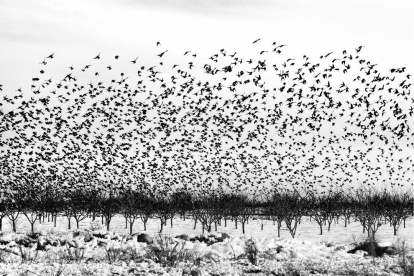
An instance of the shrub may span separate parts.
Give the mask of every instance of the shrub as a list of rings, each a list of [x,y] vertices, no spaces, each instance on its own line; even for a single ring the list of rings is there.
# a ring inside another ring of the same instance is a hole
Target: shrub
[[[17,246],[19,250],[19,255],[21,259],[22,262],[27,262],[31,263],[36,259],[38,255],[38,251],[36,250],[32,250],[32,248],[28,247],[27,248],[19,244],[17,244]]]
[[[170,237],[159,235],[155,240],[154,238],[154,243],[149,246],[149,250],[147,256],[163,266],[170,266],[174,267],[180,262],[181,262],[193,259],[194,261],[194,256],[188,250],[184,249],[181,243],[179,242],[175,244]]]
[[[66,243],[66,248],[65,253],[67,253],[63,256],[66,260],[71,261],[76,261],[74,262],[79,263],[83,260],[85,251],[83,248],[75,247],[69,247],[68,243],[67,245]]]
[[[414,257],[412,254],[408,256],[408,250],[407,244],[405,240],[401,241],[399,239],[396,245],[396,246],[398,254],[398,264],[404,276],[413,275],[414,275]]]
[[[255,243],[252,239],[250,239],[246,241],[247,255],[248,260],[254,265],[258,265],[258,250]]]

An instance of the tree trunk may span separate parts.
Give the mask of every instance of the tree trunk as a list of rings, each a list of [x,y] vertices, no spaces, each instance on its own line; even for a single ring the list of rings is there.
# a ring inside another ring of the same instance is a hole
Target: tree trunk
[[[328,222],[328,232],[330,232],[332,220],[331,220],[329,221]]]
[[[16,220],[12,220],[12,231],[16,233],[17,229],[16,228]]]
[[[161,217],[160,219],[161,223],[161,227],[159,233],[162,233],[163,232],[163,228],[165,223],[163,219]]]
[[[130,235],[131,235],[133,230],[133,226],[134,222],[130,222]]]
[[[282,224],[282,222],[281,221],[277,221],[278,226],[277,224],[278,233],[278,237],[280,237],[280,231]]]
[[[111,216],[107,216],[106,219],[106,226],[108,232],[110,228]]]

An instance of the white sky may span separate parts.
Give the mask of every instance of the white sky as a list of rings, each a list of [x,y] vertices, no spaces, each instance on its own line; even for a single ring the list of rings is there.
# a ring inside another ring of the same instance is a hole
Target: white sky
[[[364,44],[367,59],[386,68],[405,66],[411,68],[414,61],[414,44],[413,1],[387,1],[381,0],[359,1],[337,1],[257,0],[253,1],[241,0],[206,0],[200,1],[188,0],[168,1],[154,0],[84,1],[0,0],[0,81],[5,90],[18,88],[32,77],[36,67],[43,57],[55,52],[60,59],[60,67],[66,60],[69,66],[77,61],[84,61],[98,52],[109,55],[120,54],[128,58],[143,57],[155,49],[154,44],[159,40],[173,55],[188,50],[209,54],[223,48],[241,53],[249,51],[253,40],[261,37],[263,46],[275,41],[279,44],[287,44],[286,53],[299,56],[303,54],[318,56],[332,51],[339,52],[345,49],[350,50]]]
[[[184,52],[189,50],[205,59],[223,48],[229,53],[237,52],[241,56],[259,57],[260,50],[268,50],[272,42],[289,45],[284,50],[284,57],[300,58],[304,55],[318,57],[333,51],[340,54],[344,50],[352,51],[362,44],[365,58],[378,66],[379,72],[387,72],[392,68],[406,66],[411,73],[414,63],[414,4],[413,0],[397,1],[372,0],[366,1],[344,0],[339,1],[257,0],[196,0],[163,1],[157,0],[80,1],[0,0],[0,82],[3,86],[3,93],[12,95],[19,87],[29,95],[32,77],[38,76],[43,58],[55,52],[55,59],[49,61],[48,72],[56,81],[68,73],[67,67],[73,65],[78,68],[90,63],[92,58],[100,52],[102,57],[110,58],[114,64],[113,56],[118,54],[125,60],[134,60],[137,56],[140,64],[151,64],[161,51],[169,50],[166,61],[181,60]],[[258,38],[262,38],[256,45],[251,43]],[[162,43],[160,47],[155,46],[158,41]]]

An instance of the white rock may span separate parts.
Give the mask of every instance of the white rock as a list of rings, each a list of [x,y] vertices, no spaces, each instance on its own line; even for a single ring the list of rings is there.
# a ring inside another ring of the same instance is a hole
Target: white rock
[[[210,257],[214,259],[225,258],[227,258],[233,256],[234,254],[230,244],[229,243],[219,242],[220,243],[216,243],[208,247],[209,249],[208,255],[207,253],[205,256],[206,257]]]
[[[279,261],[283,261],[287,259],[287,255],[284,253],[278,253],[280,254],[276,254],[275,259]]]
[[[246,253],[246,245],[245,241],[237,237],[235,238],[233,238],[228,242],[231,246],[233,250],[236,257],[242,255]]]
[[[197,256],[201,257],[205,255],[203,254],[206,254],[208,250],[206,249],[208,248],[206,244],[204,243],[195,243],[191,251],[191,253],[196,255]]]
[[[10,247],[16,247],[17,245],[15,241],[13,240],[8,243],[8,247],[12,248]]]
[[[194,243],[189,241],[185,241],[183,244],[183,248],[181,249],[185,250],[189,250],[191,251],[194,247],[195,244]]]
[[[363,257],[368,254],[366,251],[361,250],[357,250],[354,254],[354,255],[359,257]]]
[[[1,241],[2,240],[6,242],[11,242],[13,239],[14,241],[15,235],[14,233],[8,233],[4,235],[1,237]]]
[[[305,255],[299,252],[295,251],[291,251],[290,257],[293,258],[299,258],[297,259],[304,258],[305,256]]]
[[[135,264],[134,260],[131,260],[129,263],[129,267],[134,268],[136,268],[136,262]]]
[[[339,260],[341,261],[346,260],[350,258],[350,254],[347,253],[342,251],[335,251],[334,253],[333,251],[333,255],[332,253],[334,259]]]
[[[378,242],[377,245],[379,247],[391,247],[392,245],[393,244],[389,241],[384,241],[386,242]]]

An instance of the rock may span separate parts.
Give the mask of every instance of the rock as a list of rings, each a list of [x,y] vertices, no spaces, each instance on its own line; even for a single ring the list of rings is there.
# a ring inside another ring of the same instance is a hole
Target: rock
[[[14,240],[16,235],[14,234],[16,233],[8,233],[6,234],[1,237],[1,241],[5,243],[6,244]]]
[[[48,242],[44,237],[40,237],[37,242],[37,245],[36,250],[46,251],[46,247],[49,243]]]
[[[358,250],[353,253],[353,254],[359,257],[364,257],[365,255],[369,255],[368,254],[366,251],[360,250]]]
[[[231,237],[229,234],[225,233],[221,233],[221,237],[223,240],[228,239],[232,238]]]
[[[335,247],[334,250],[335,251],[344,251],[350,248],[346,248],[348,247],[344,245],[339,245]]]
[[[108,233],[106,231],[100,230],[95,230],[97,231],[93,231],[92,234],[94,237],[102,239],[107,239],[108,237]]]
[[[274,237],[273,238],[267,239],[265,241],[265,248],[268,249],[275,249],[279,247],[277,246],[280,246]]]
[[[392,247],[392,243],[388,241],[384,242],[379,242],[377,243],[377,247]]]
[[[287,259],[287,255],[284,253],[278,253],[280,254],[276,254],[275,259],[278,261],[285,261]]]
[[[59,245],[60,244],[59,240],[52,237],[45,237],[46,243],[48,245],[54,246],[55,247]]]
[[[75,242],[75,247],[81,249],[85,249],[86,245],[85,246],[84,238],[83,236],[79,236],[79,239],[78,237],[74,239],[73,240],[74,244]]]
[[[378,255],[382,256],[383,254],[392,255],[397,255],[399,254],[398,249],[392,246],[387,246],[389,247],[382,247],[378,249],[382,249],[376,251],[380,251]]]
[[[198,257],[202,257],[206,252],[207,245],[205,243],[195,242],[193,247],[192,248],[191,253]]]
[[[298,259],[306,257],[303,255],[305,254],[303,254],[299,252],[293,251],[293,249],[290,253],[290,257],[294,259],[296,258]]]
[[[283,248],[284,248],[284,247],[280,245],[275,248],[277,253],[281,253]]]
[[[30,239],[31,238],[23,237],[22,238],[18,238],[15,240],[16,244],[26,247],[30,247],[30,246],[32,242]]]
[[[229,243],[219,242],[221,243],[216,243],[210,246],[208,246],[208,253],[206,254],[205,255],[206,258],[210,258],[215,260],[219,260],[225,258],[232,258],[234,255],[233,250],[230,244]]]
[[[350,258],[350,255],[343,251],[335,251],[332,256],[334,257],[332,258],[342,261],[344,261]],[[328,256],[325,257],[329,258]]]
[[[67,244],[70,248],[73,247],[75,248],[76,246],[76,244],[74,240],[68,239],[67,239],[65,244]]]
[[[38,239],[41,235],[42,237],[42,233],[38,232],[30,232],[32,233],[28,233],[27,236],[28,237],[31,239]]]
[[[105,247],[107,246],[109,242],[107,240],[103,239],[97,239],[97,246],[101,247]]]
[[[246,254],[246,245],[245,241],[237,237],[233,238],[232,238],[229,242],[233,250],[235,255],[236,255],[236,258],[241,255]]]
[[[174,237],[182,240],[187,241],[189,240],[189,236],[187,234],[183,234],[181,235],[180,235]]]
[[[90,233],[86,233],[84,236],[84,242],[88,242],[93,241],[91,240],[95,237]]]
[[[98,239],[94,237],[93,238],[90,242],[89,240],[88,247],[89,247],[93,249],[97,247],[98,247]]]
[[[143,233],[143,234],[138,235],[137,240],[139,242],[150,244],[154,243],[153,242],[153,238],[147,234]]]

